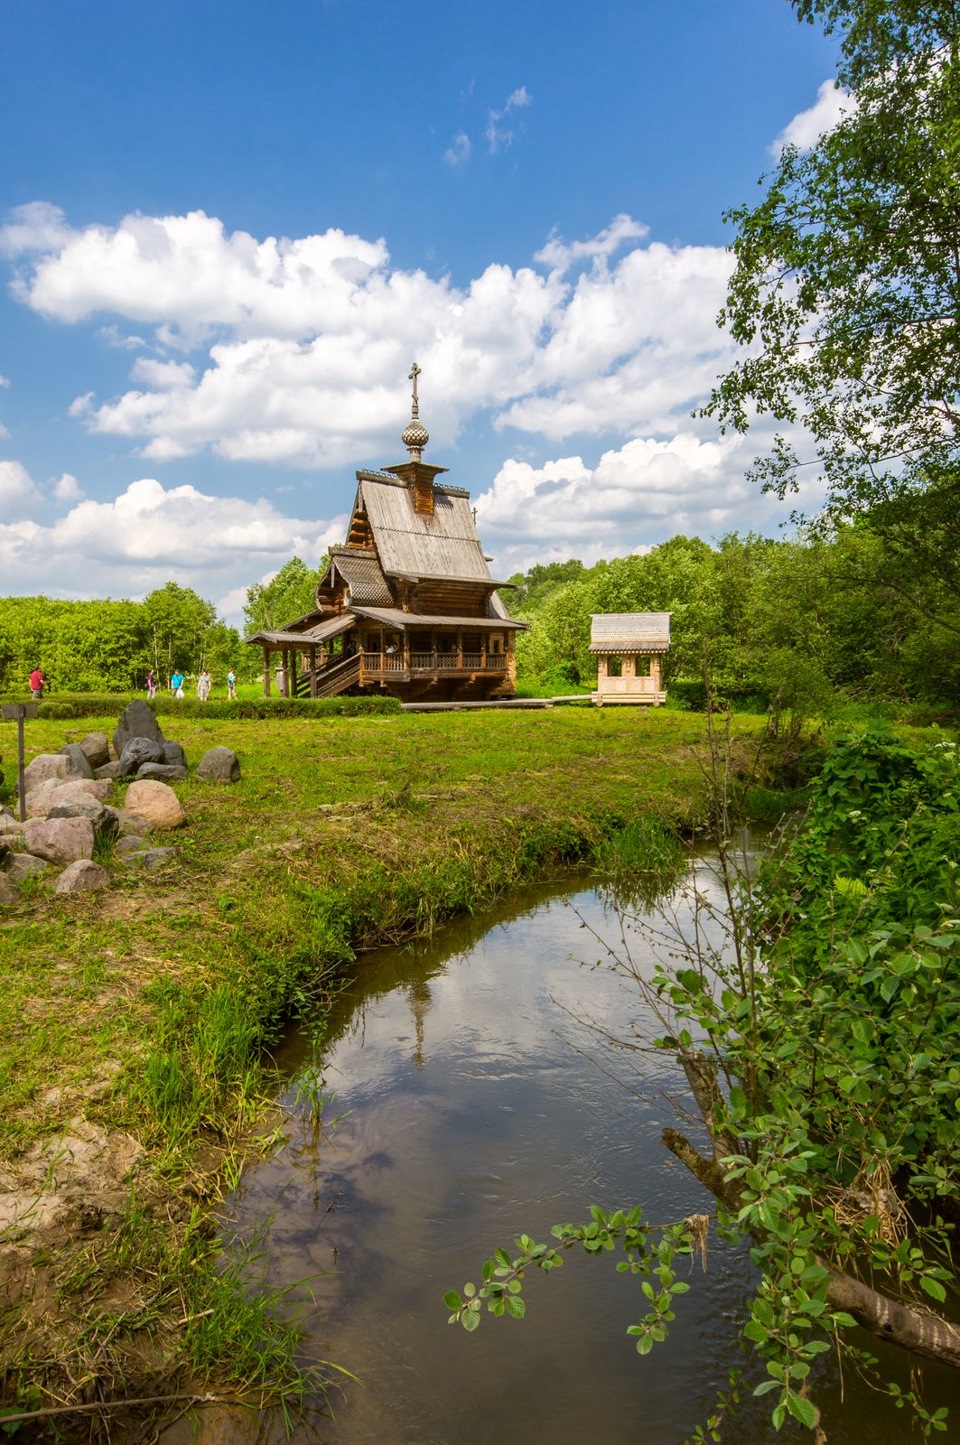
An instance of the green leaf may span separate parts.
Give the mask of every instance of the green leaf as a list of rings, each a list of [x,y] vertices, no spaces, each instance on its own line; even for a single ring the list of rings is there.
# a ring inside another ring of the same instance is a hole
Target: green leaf
[[[814,1428],[819,1418],[819,1412],[813,1403],[805,1396],[799,1395],[790,1390],[786,1397],[787,1408],[791,1415],[808,1429]]]
[[[455,1290],[444,1293],[443,1301],[447,1308],[453,1310],[459,1310],[461,1302],[459,1293]]]
[[[522,1319],[525,1315],[526,1306],[524,1300],[517,1296],[508,1296],[506,1300],[506,1310],[513,1318]]]
[[[920,1275],[920,1286],[930,1297],[939,1302],[946,1301],[946,1290],[939,1280],[927,1275]]]

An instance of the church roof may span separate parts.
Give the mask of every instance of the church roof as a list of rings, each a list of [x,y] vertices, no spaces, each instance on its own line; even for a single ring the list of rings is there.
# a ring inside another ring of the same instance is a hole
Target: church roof
[[[409,489],[402,481],[360,472],[358,500],[366,512],[383,572],[388,576],[494,584],[485,559],[469,502],[469,494],[462,489],[435,485],[432,515],[424,515],[415,511]]]
[[[349,587],[351,604],[360,604],[390,606],[394,600],[374,550],[346,547],[331,547],[329,551],[333,563]]]

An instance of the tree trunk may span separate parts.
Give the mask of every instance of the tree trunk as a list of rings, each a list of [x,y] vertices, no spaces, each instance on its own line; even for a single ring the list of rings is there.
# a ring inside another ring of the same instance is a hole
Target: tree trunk
[[[960,1368],[960,1327],[926,1311],[905,1305],[882,1294],[854,1277],[839,1273],[823,1260],[817,1260],[828,1272],[827,1301],[833,1309],[846,1311],[863,1327],[873,1334],[918,1355]],[[736,1182],[728,1179],[717,1158],[704,1158],[682,1134],[671,1128],[665,1128],[662,1134],[662,1142],[719,1201],[732,1211],[737,1211],[741,1203]]]

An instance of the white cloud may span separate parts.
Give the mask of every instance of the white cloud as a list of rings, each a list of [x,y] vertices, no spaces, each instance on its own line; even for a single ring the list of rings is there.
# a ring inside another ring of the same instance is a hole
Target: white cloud
[[[134,481],[113,501],[82,500],[48,527],[32,521],[0,523],[0,574],[5,594],[39,592],[63,596],[142,595],[172,578],[209,596],[243,593],[250,581],[269,567],[277,568],[295,552],[315,566],[330,543],[344,540],[346,517],[307,520],[283,516],[269,501],[209,496],[188,485],[168,488],[151,478]]]
[[[463,132],[459,132],[453,139],[451,146],[444,152],[444,158],[448,165],[455,167],[463,165],[470,159],[473,147],[469,136]]]
[[[110,325],[99,328],[94,334],[112,348],[126,350],[143,349],[148,343],[142,337],[135,335],[124,336],[116,325]]]
[[[39,499],[39,492],[25,467],[17,460],[0,460],[0,517]]]
[[[533,102],[533,98],[523,85],[512,92],[500,110],[489,109],[484,134],[489,153],[495,154],[511,145],[514,138],[514,131],[500,124],[513,110],[529,107]]]
[[[210,451],[226,459],[313,467],[355,463],[395,444],[407,405],[405,378],[413,354],[424,368],[424,414],[436,447],[452,445],[464,420],[488,408],[500,427],[511,426],[555,440],[581,433],[672,434],[682,412],[708,391],[733,349],[714,327],[731,262],[723,248],[646,244],[646,226],[620,214],[595,237],[569,242],[553,235],[536,258],[549,272],[492,264],[466,286],[391,267],[385,244],[336,231],[290,241],[225,232],[218,220],[197,212],[176,218],[127,217],[117,226],[40,232],[57,239],[51,250],[29,255],[14,284],[20,300],[45,316],[76,323],[102,311],[155,324],[159,356],[138,358],[132,376],[139,386],[111,399],[79,396],[69,411],[95,433],[128,437],[148,459],[171,459]],[[170,348],[201,348],[207,352],[198,365],[168,359]]]
[[[65,221],[64,211],[48,202],[36,201],[14,208],[8,220],[0,231],[0,254],[14,257],[32,253],[45,253],[57,251],[65,245],[72,234]]]
[[[823,135],[836,127],[845,116],[853,113],[856,108],[856,102],[852,95],[838,86],[835,80],[829,79],[821,84],[816,101],[812,107],[797,114],[777,137],[768,149],[776,159],[788,146],[794,146],[803,151],[812,149]]]
[[[162,361],[140,356],[134,364],[131,373],[132,380],[140,381],[161,391],[190,386],[196,377],[195,369],[189,362]]]
[[[586,562],[643,550],[678,533],[711,537],[734,529],[770,529],[786,518],[787,509],[771,498],[762,497],[744,475],[759,444],[756,436],[714,439],[697,434],[691,421],[687,430],[666,441],[641,437],[602,454],[596,466],[589,466],[578,454],[535,465],[512,458],[503,464],[490,489],[476,498],[478,521],[486,548],[495,554],[494,575],[503,578],[540,560],[578,557]],[[823,491],[818,477],[807,478],[802,504],[815,506]]]
[[[642,223],[634,221],[629,215],[621,213],[605,228],[594,237],[582,242],[566,243],[554,232],[541,250],[535,253],[534,260],[561,272],[565,272],[578,261],[604,259],[629,241],[646,239],[650,229]]]
[[[53,493],[56,500],[62,503],[72,503],[83,499],[84,493],[76,477],[69,473],[63,473],[54,486]]]

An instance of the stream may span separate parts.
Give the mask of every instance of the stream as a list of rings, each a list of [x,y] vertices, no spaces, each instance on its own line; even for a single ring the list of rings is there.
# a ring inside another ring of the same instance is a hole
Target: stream
[[[358,961],[355,983],[336,1001],[322,1052],[323,1126],[317,1130],[309,1102],[318,1084],[305,1031],[291,1034],[280,1059],[287,1073],[288,1145],[249,1172],[229,1211],[238,1235],[248,1239],[267,1221],[264,1249],[269,1286],[291,1286],[311,1324],[304,1357],[330,1359],[356,1375],[293,1429],[296,1445],[483,1445],[511,1440],[568,1445],[677,1445],[706,1418],[731,1369],[743,1360],[734,1336],[751,1276],[746,1254],[711,1238],[707,1272],[681,1261],[690,1281],[667,1342],[642,1359],[625,1329],[645,1312],[638,1279],[615,1270],[616,1256],[569,1251],[562,1269],[525,1279],[526,1320],[484,1316],[477,1332],[450,1325],[442,1294],[478,1277],[482,1261],[521,1232],[548,1241],[552,1223],[586,1220],[593,1202],[607,1209],[642,1202],[647,1220],[668,1221],[711,1207],[702,1190],[660,1144],[660,1131],[683,1102],[683,1084],[665,1058],[611,1048],[604,1036],[625,1037],[627,1024],[644,1012],[631,985],[609,967],[594,967],[603,950],[596,936],[617,941],[621,924],[585,877],[524,890],[494,914],[457,921],[431,941],[367,954]],[[888,1445],[913,1439],[906,1416],[826,1357],[815,1393],[830,1445]],[[749,1401],[723,1433],[730,1445],[814,1439],[791,1425],[774,1432],[767,1400]],[[649,971],[661,915],[637,919],[627,934],[632,956]],[[960,1394],[951,1372],[930,1370],[927,1402],[960,1417]],[[257,1426],[258,1441],[283,1440],[282,1428],[265,1417]],[[699,861],[700,882],[711,887],[710,862]]]

